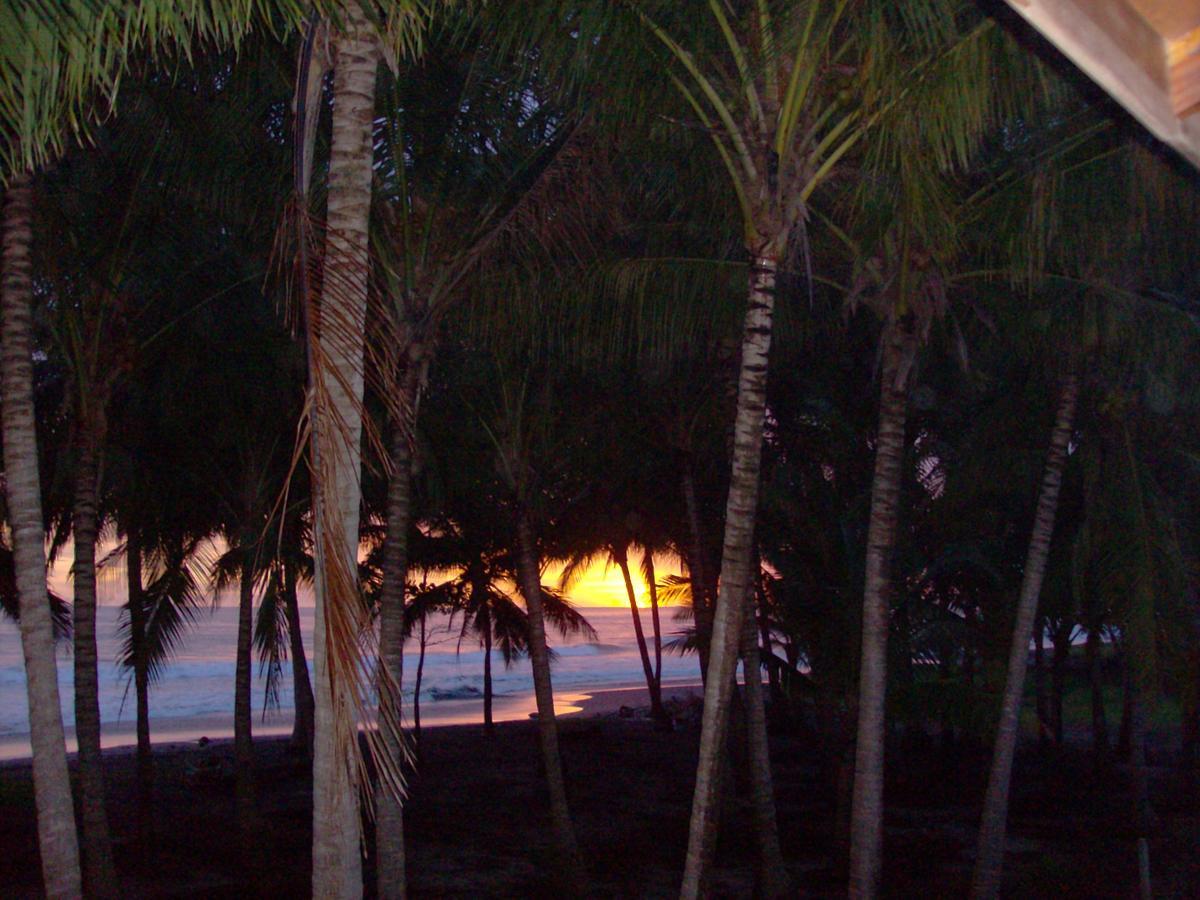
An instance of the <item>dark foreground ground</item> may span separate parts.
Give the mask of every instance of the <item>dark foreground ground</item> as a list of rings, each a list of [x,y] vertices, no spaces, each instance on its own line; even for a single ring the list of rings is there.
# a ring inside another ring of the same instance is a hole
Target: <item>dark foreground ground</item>
[[[225,741],[158,750],[155,795],[146,832],[139,835],[133,757],[127,753],[108,755],[110,810],[125,897],[306,897],[309,889],[310,788],[305,767],[281,739],[257,743],[259,825],[250,842],[239,840],[233,803],[232,747]],[[413,896],[551,896],[547,819],[533,725],[500,725],[491,739],[473,726],[427,730],[407,812],[410,884]],[[671,734],[658,733],[646,721],[613,717],[564,720],[562,742],[573,812],[598,897],[668,897],[676,892],[684,858],[699,726],[690,724]],[[1044,755],[1030,749],[1018,759],[1005,894],[1012,897],[1136,897],[1137,863],[1125,774],[1120,768],[1099,774],[1084,751]],[[961,897],[967,890],[984,760],[932,750],[889,757],[884,894],[897,897]],[[777,737],[773,746],[781,834],[798,896],[844,896],[844,883],[836,871],[832,796],[807,737]],[[1150,848],[1156,896],[1200,898],[1200,811],[1196,778],[1163,766],[1153,770],[1153,796],[1162,825]],[[0,898],[36,897],[40,894],[29,765],[11,764],[0,769]],[[725,811],[714,886],[719,896],[752,897],[753,842],[748,811],[735,801]]]

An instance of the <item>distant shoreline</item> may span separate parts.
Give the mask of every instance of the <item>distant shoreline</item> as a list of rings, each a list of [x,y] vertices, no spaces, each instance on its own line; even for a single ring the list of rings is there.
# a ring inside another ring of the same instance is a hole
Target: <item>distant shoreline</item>
[[[581,719],[616,715],[622,707],[641,709],[649,706],[649,693],[647,687],[627,683],[591,688],[574,686],[555,695],[556,712],[559,718]],[[203,737],[214,743],[228,741],[234,736],[232,715],[181,717],[151,720],[152,747],[156,751],[192,746]],[[136,722],[124,719],[115,725],[105,727],[102,744],[106,756],[116,757],[131,754],[136,750]],[[0,769],[30,763],[27,733],[0,737]],[[496,700],[505,700],[508,711],[497,711],[496,723],[528,721],[537,706],[530,691],[527,695],[510,695]],[[286,739],[292,732],[291,710],[273,715],[274,721],[261,722],[256,715],[253,725],[254,739]],[[702,696],[702,686],[692,678],[663,682],[663,701],[674,699],[685,702]],[[451,721],[423,715],[422,729],[482,725],[480,714],[469,717],[460,716]],[[73,729],[67,728],[69,757],[75,757]],[[444,703],[457,701],[423,702],[422,707],[426,714]],[[412,727],[411,710],[407,710],[408,726]]]

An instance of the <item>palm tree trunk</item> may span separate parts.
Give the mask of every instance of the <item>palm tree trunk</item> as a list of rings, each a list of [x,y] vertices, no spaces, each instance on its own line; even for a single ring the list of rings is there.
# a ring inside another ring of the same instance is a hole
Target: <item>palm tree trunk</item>
[[[647,576],[649,597],[650,597],[655,660],[654,671],[654,680],[661,699],[662,671],[662,636],[655,570],[653,559],[653,551],[648,548],[645,552],[645,559],[644,566]]]
[[[393,430],[391,451],[392,471],[388,484],[387,531],[383,544],[382,581],[379,599],[381,683],[379,687],[380,705],[380,727],[384,737],[385,749],[398,766],[403,756],[401,695],[405,614],[405,585],[407,577],[407,540],[411,514],[411,427],[399,424]],[[406,896],[407,885],[402,803],[395,793],[380,783],[375,790],[376,811],[377,894],[386,900],[397,900]]]
[[[152,791],[153,761],[149,723],[148,697],[149,677],[146,650],[146,614],[142,580],[142,562],[140,539],[131,532],[127,537],[126,567],[131,646],[133,653],[134,680],[136,697],[137,775],[139,796],[143,804],[147,803]]]
[[[1061,748],[1064,740],[1064,702],[1066,667],[1069,659],[1070,649],[1070,629],[1065,629],[1061,626],[1051,634],[1053,649],[1051,663],[1051,711],[1053,722],[1053,735],[1055,746]]]
[[[1093,751],[1098,761],[1108,757],[1109,748],[1108,734],[1101,673],[1101,649],[1099,628],[1094,626],[1088,629],[1086,650],[1091,699]]]
[[[136,530],[127,528],[126,564],[127,600],[136,706],[136,737],[137,825],[138,843],[143,865],[153,865],[155,822],[152,808],[154,771],[149,722],[149,680],[147,620],[146,600],[143,588],[141,542]]]
[[[529,622],[529,647],[538,713],[538,726],[550,800],[551,816],[556,849],[560,857],[559,873],[565,890],[576,896],[582,893],[586,885],[586,876],[568,806],[558,741],[558,732],[554,706],[549,654],[546,639],[537,549],[531,523],[523,506],[517,509],[518,573],[521,590],[526,602]]]
[[[782,235],[766,242],[762,251],[753,253],[738,384],[730,485],[727,499],[720,579],[713,619],[698,766],[681,897],[690,900],[705,891],[707,874],[711,861],[719,806],[719,761],[726,734],[746,596],[752,585],[753,536],[758,500],[769,349],[771,341],[778,254]]]
[[[483,701],[484,729],[486,735],[494,734],[493,710],[492,655],[492,625],[484,613],[485,620],[483,629],[484,645]]]
[[[294,569],[286,562],[281,570],[282,586],[287,616],[292,667],[295,716],[292,740],[292,745],[300,749],[311,759],[313,743],[313,731],[314,701],[303,638]]]
[[[1044,647],[1045,621],[1042,617],[1035,620],[1034,645],[1034,671],[1036,706],[1036,716],[1038,728],[1039,745],[1045,748],[1049,742],[1049,701],[1045,681]]]
[[[0,362],[2,366],[2,414],[5,485],[19,603],[19,628],[25,664],[34,790],[39,849],[45,894],[56,899],[82,897],[80,862],[73,801],[67,765],[52,620],[47,599],[45,550],[33,396],[31,243],[32,237],[32,187],[27,173],[10,178],[4,206],[2,281],[0,285]]]
[[[694,481],[689,463],[685,461],[681,477],[682,489],[686,508],[690,543],[688,566],[691,589],[697,648],[702,682],[706,684],[712,632],[712,609],[708,601],[706,571],[704,557],[705,553]]]
[[[72,514],[75,559],[73,569],[74,593],[74,644],[75,716],[82,800],[84,880],[89,896],[116,897],[118,889],[105,804],[105,791],[101,741],[96,634],[96,577],[95,550],[98,522],[99,447],[102,443],[103,428],[98,415],[93,420],[80,422],[81,434],[77,448],[74,506]]]
[[[763,656],[766,661],[771,697],[776,713],[781,715],[786,713],[782,702],[784,698],[780,670],[773,650],[769,615],[765,595],[760,595],[755,611]]]
[[[972,891],[974,898],[993,898],[999,895],[1001,880],[1012,763],[1018,736],[1019,715],[1029,651],[1029,644],[1053,533],[1063,472],[1072,431],[1079,388],[1077,377],[1071,372],[1063,382],[1024,570],[992,765],[981,821]]]
[[[254,759],[252,736],[252,712],[251,703],[254,567],[254,548],[250,540],[243,538],[241,549],[242,557],[239,590],[238,623],[235,672],[234,729],[235,790],[238,824],[241,831],[242,847],[248,846],[255,837]]]
[[[638,610],[635,592],[633,586],[625,547],[614,546],[611,551],[622,573],[630,606],[636,640],[650,697],[652,716],[660,725],[666,721],[666,715],[662,705],[659,686],[655,679]]]
[[[422,684],[427,645],[427,635],[425,617],[421,616],[419,623],[419,654],[414,686],[413,706],[415,739],[419,746],[421,734],[420,703],[420,695]]]
[[[341,9],[341,29],[334,38],[335,68],[333,87],[332,140],[328,179],[325,272],[318,322],[310,322],[310,340],[318,343],[325,395],[317,397],[314,427],[315,464],[314,505],[317,534],[316,610],[314,636],[313,895],[324,900],[360,897],[363,889],[357,778],[351,761],[357,751],[354,732],[344,733],[351,688],[343,677],[333,681],[330,654],[336,645],[332,627],[351,614],[330,605],[351,602],[357,563],[361,462],[360,451],[364,329],[369,269],[369,221],[373,157],[372,128],[379,46],[360,4],[348,1]]]
[[[755,592],[751,591],[746,600],[748,606],[743,625],[742,655],[749,758],[751,799],[758,845],[757,896],[768,898],[784,897],[793,895],[780,844],[770,762],[766,712],[762,689],[760,656],[755,613]]]
[[[902,460],[904,452],[909,370],[915,354],[915,339],[910,322],[902,318],[885,328],[878,431],[866,552],[859,693],[853,793],[851,807],[850,897],[867,899],[877,894],[882,858],[883,777],[884,769],[886,666],[891,585],[890,572],[896,536]]]

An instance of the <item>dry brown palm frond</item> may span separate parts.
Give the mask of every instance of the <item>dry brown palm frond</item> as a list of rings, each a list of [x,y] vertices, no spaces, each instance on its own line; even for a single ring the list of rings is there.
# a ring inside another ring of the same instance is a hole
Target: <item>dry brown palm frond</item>
[[[334,708],[336,744],[349,749],[359,785],[370,784],[371,765],[359,749],[357,736],[361,725],[377,779],[390,792],[401,799],[405,792],[404,766],[411,762],[410,748],[403,739],[398,740],[400,759],[389,753],[383,735],[403,736],[395,702],[376,703],[375,690],[381,700],[397,697],[398,689],[384,667],[376,667],[378,638],[359,588],[356,559],[347,559],[346,548],[352,545],[336,503],[327,493],[337,480],[331,462],[354,437],[344,417],[335,409],[330,388],[327,355],[319,339],[312,341],[315,364],[312,375],[310,470],[312,477],[317,549],[325,575],[324,602],[326,633],[325,655]],[[370,791],[364,793],[369,814],[373,813]]]
[[[350,541],[329,488],[334,484],[330,461],[351,445],[357,459],[360,422],[369,458],[390,472],[390,458],[374,423],[363,407],[358,382],[370,383],[394,415],[407,416],[390,370],[367,364],[359,352],[359,283],[350,270],[357,262],[327,256],[327,228],[308,212],[304,198],[298,198],[288,209],[276,240],[273,273],[285,283],[287,304],[283,315],[293,328],[304,330],[307,348],[310,388],[293,453],[294,467],[308,445],[317,551],[325,574],[324,601],[326,628],[325,654],[334,707],[336,744],[347,749],[357,785],[369,784],[371,771],[387,791],[402,799],[405,792],[404,768],[412,759],[399,719],[398,688],[383,668],[374,666],[378,655],[377,636],[357,582],[357,561],[345,557]],[[388,751],[383,735],[390,735],[400,750],[399,757]],[[361,752],[357,734],[364,730],[370,760]],[[341,410],[333,398],[335,394],[351,403],[351,410]],[[368,814],[373,814],[373,794],[363,791]],[[348,413],[360,421],[351,424]]]

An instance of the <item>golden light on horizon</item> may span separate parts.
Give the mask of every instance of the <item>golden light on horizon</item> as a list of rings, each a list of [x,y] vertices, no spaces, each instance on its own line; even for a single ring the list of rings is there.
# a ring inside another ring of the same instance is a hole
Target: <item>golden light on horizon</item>
[[[575,581],[567,593],[570,599],[578,606],[617,607],[628,607],[628,595],[620,567],[597,558]],[[639,608],[648,608],[650,604],[649,590],[642,576],[642,552],[637,550],[630,550],[628,561],[631,579]],[[681,560],[673,554],[655,554],[656,579],[660,581],[668,575],[682,574]],[[543,577],[544,584],[557,587],[563,567],[562,563],[549,565]]]
[[[628,607],[628,598],[621,568],[598,557],[574,582],[566,594],[575,605],[583,607]],[[108,564],[99,568],[97,583],[99,604],[105,606],[125,604],[126,598],[124,561],[121,557],[109,560]],[[70,572],[73,562],[73,547],[69,541],[60,551],[53,565],[48,567],[48,587],[70,603],[74,593]],[[631,549],[628,561],[631,579],[639,608],[650,608],[649,588],[642,577],[642,551]],[[656,578],[660,581],[667,576],[682,574],[682,562],[675,554],[656,554],[655,559]],[[543,574],[543,584],[557,589],[564,565],[560,563],[550,563]],[[105,558],[118,543],[111,535],[104,535],[97,549],[98,561]],[[301,585],[300,602],[302,606],[312,606],[311,590]],[[431,583],[439,582],[441,578],[436,575],[430,578]]]

